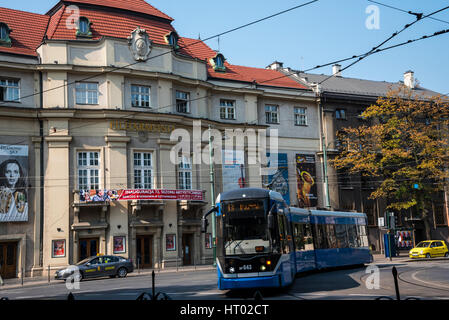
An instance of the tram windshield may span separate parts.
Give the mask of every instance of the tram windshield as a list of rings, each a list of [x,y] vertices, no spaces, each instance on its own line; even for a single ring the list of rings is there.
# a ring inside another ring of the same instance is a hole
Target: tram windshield
[[[265,200],[239,200],[237,201],[227,201],[222,203],[222,209],[224,226],[223,233],[223,239],[225,255],[240,255],[271,252],[267,223],[267,205]]]

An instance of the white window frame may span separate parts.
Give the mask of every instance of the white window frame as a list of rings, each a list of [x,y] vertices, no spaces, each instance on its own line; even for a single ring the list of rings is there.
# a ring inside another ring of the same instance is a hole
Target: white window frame
[[[100,151],[77,151],[77,180],[78,190],[96,190],[100,189]],[[84,179],[83,183],[80,179]]]
[[[176,94],[175,92],[176,98],[176,111],[179,113],[190,113],[190,93],[188,92],[176,90]],[[180,106],[178,105],[182,103],[183,105],[185,102],[185,110],[181,110]]]
[[[294,113],[295,125],[300,126],[307,126],[307,108],[305,107],[294,107]]]
[[[76,104],[81,105],[98,105],[99,103],[99,84],[96,82],[87,82],[79,81],[75,83],[75,96]]]
[[[149,86],[135,84],[131,84],[131,103],[132,107],[151,108],[151,87]],[[137,88],[137,91],[133,90]],[[147,92],[144,91],[149,91]]]
[[[154,189],[154,183],[153,152],[147,151],[133,151],[133,178],[134,176],[133,183],[134,189]]]
[[[265,104],[265,109],[266,123],[275,124],[279,124],[279,106],[277,105],[271,105],[267,104],[266,106]]]
[[[224,99],[220,99],[220,119],[230,120],[234,120],[236,119],[235,112],[236,111],[235,104],[236,104],[235,100]]]
[[[178,189],[181,190],[192,190],[193,181],[191,158],[192,157],[180,156],[180,161],[178,165]]]
[[[16,80],[10,79],[0,78],[0,88],[3,92],[3,100],[0,100],[0,101],[11,102],[20,102],[20,80]]]

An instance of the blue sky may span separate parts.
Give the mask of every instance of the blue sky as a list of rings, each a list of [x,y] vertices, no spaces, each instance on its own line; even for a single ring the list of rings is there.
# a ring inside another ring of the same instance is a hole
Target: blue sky
[[[220,41],[214,39],[207,42],[214,50],[220,49],[231,64],[259,67],[265,67],[275,60],[283,62],[284,66],[303,70],[338,59],[364,53],[407,24],[415,20],[414,16],[375,4],[365,0],[319,0],[318,2],[220,37]],[[237,0],[217,1],[195,0],[191,1],[171,0],[146,0],[151,4],[175,19],[173,25],[181,36],[196,38],[200,35],[202,39],[306,2],[309,0],[284,0],[280,1],[264,0]],[[435,38],[429,39],[371,56],[343,72],[343,76],[374,80],[395,82],[403,79],[403,73],[408,70],[413,70],[416,77],[422,86],[441,93],[449,93],[449,49],[449,33]],[[388,45],[412,39],[444,29],[449,29],[449,9],[433,16],[448,23],[424,19],[394,38]],[[449,5],[448,1],[440,0],[425,1],[419,0],[379,0],[379,2],[403,9],[426,14]],[[56,0],[2,0],[0,6],[43,14],[59,1]],[[376,5],[379,9],[379,29],[367,29],[365,22],[371,16],[364,11],[369,5]],[[313,72],[331,74],[331,66]]]

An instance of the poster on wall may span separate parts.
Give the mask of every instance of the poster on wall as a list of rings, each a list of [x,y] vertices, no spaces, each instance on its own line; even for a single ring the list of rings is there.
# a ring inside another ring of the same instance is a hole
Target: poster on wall
[[[115,236],[114,239],[114,248],[113,252],[114,254],[119,253],[125,253],[126,251],[126,237],[124,236]]]
[[[273,153],[274,157],[270,157],[270,153],[267,153],[267,159],[269,159],[267,166],[268,172],[270,173],[266,178],[266,183],[269,189],[280,193],[287,204],[290,205],[289,183],[288,174],[288,158],[287,154],[283,153],[279,153],[277,157]],[[275,168],[271,171],[270,168]]]
[[[245,170],[244,151],[238,150],[222,150],[222,170],[223,188],[223,192],[245,187]]]
[[[53,240],[52,243],[53,250],[53,254],[52,257],[54,258],[65,257],[65,240]]]
[[[413,244],[412,231],[404,230],[402,231],[396,231],[396,235],[397,247],[399,249],[406,249],[408,250],[412,248],[413,246]]]
[[[28,163],[28,146],[20,145],[8,145],[0,144],[0,222],[5,222],[28,221],[28,194],[27,185]]]
[[[316,207],[318,202],[316,180],[316,174],[315,155],[296,154],[296,165],[297,187],[297,194],[299,207],[305,208],[308,207]]]
[[[176,235],[174,234],[167,234],[166,237],[166,251],[176,251]]]

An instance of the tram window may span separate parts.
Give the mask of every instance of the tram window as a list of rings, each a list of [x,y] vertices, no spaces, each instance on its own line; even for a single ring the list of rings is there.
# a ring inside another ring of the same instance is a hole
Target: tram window
[[[315,248],[318,249],[324,249],[328,248],[327,243],[327,239],[325,236],[325,225],[321,224],[316,224],[315,227],[315,237],[316,235],[315,244]]]
[[[328,224],[330,225],[326,225],[325,233],[327,240],[327,247],[330,248],[337,248],[337,239],[335,229],[336,225],[334,225]]]
[[[340,224],[336,224],[335,227],[337,242],[337,247],[340,248],[347,248],[348,246],[348,242],[346,232],[346,225]]]
[[[361,247],[368,247],[368,239],[366,229],[366,225],[357,225],[357,234],[359,239],[359,243]]]
[[[296,224],[298,223],[294,224],[294,237],[295,247],[296,251],[304,251],[305,249],[305,239],[304,228],[304,224]]]
[[[313,237],[312,233],[311,226],[310,224],[305,224],[303,225],[305,244],[305,250],[314,250]]]
[[[288,253],[290,252],[289,243],[287,237],[287,224],[286,217],[283,215],[278,215],[278,222],[279,230],[280,242],[282,253]]]
[[[350,225],[346,225],[347,229],[347,230],[349,245],[350,248],[355,248],[359,247],[357,236],[357,234],[356,225],[352,224]]]

